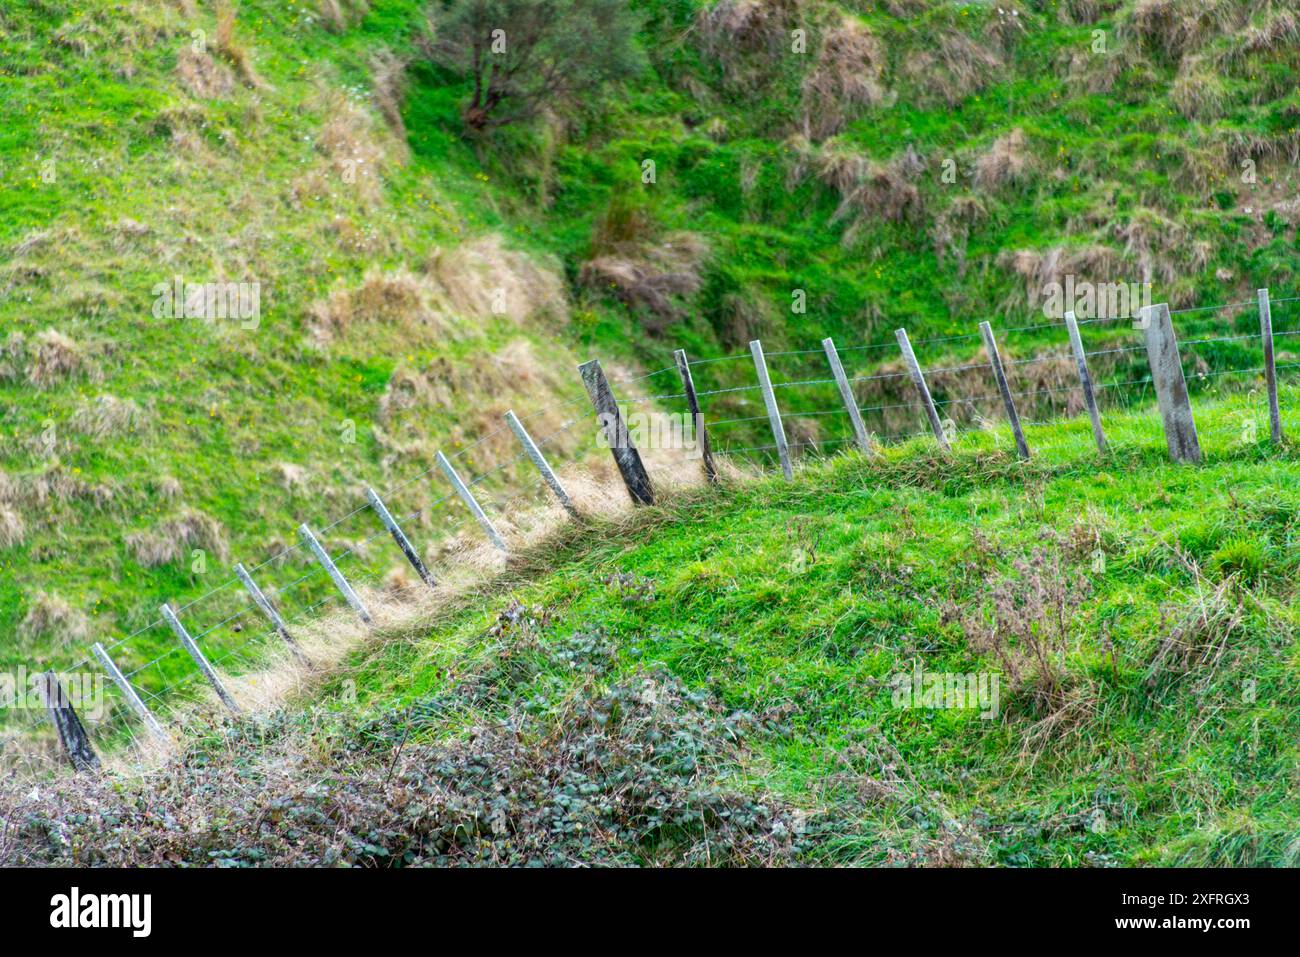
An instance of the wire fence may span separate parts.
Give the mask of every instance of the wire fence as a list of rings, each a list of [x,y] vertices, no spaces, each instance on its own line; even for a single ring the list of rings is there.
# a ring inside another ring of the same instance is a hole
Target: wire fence
[[[716,454],[766,466],[787,456],[817,458],[862,443],[854,422],[859,420],[872,445],[910,440],[934,430],[926,401],[941,415],[945,440],[1006,423],[1007,403],[1025,406],[1031,426],[1082,413],[1086,402],[1077,357],[1057,344],[1044,354],[1019,355],[1016,342],[1064,333],[1064,324],[1052,322],[996,330],[1008,357],[1000,362],[1008,385],[1000,391],[991,357],[902,367],[897,341],[774,351],[761,357],[771,381],[735,382],[757,371],[756,351],[688,361],[686,368],[712,386],[694,391],[701,413],[698,424]],[[198,655],[225,674],[259,666],[273,650],[285,651],[283,637],[319,618],[326,605],[346,609],[351,602],[340,580],[356,592],[409,594],[428,585],[393,578],[395,532],[370,500],[310,527],[322,546],[323,561],[305,539],[269,548],[269,554],[245,568],[279,618],[272,621],[239,573],[172,608]],[[500,425],[418,472],[396,481],[378,498],[396,506],[390,519],[403,534],[417,528],[430,542],[422,554],[436,579],[456,561],[465,540],[548,501],[557,507],[550,476],[521,477],[533,453],[526,446],[510,449],[511,426]],[[133,692],[149,714],[171,719],[207,694],[206,675],[162,615],[102,643],[102,653],[118,665],[121,683],[99,666],[100,655],[89,650],[54,671],[61,675],[87,672],[99,686],[94,738],[142,751],[140,710],[129,698]],[[1260,303],[1246,302],[1169,311],[1180,338],[1181,361],[1189,386],[1211,388],[1233,376],[1252,383],[1263,378],[1264,327],[1258,323]],[[1150,399],[1154,385],[1138,330],[1108,318],[1078,320],[1091,338],[1105,338],[1081,356],[1119,375],[1093,383],[1095,399],[1103,411]],[[66,763],[47,720],[46,709],[27,685],[15,684],[0,701],[0,750],[14,765],[50,770]],[[583,423],[597,435],[590,396],[582,394],[530,411],[518,423],[548,423],[533,440],[539,453],[576,467],[593,451],[572,432]],[[635,377],[614,377],[609,385],[624,393],[620,408],[682,414],[688,394],[677,364]],[[981,332],[924,338],[910,344],[919,357],[977,345]],[[1278,374],[1300,368],[1300,356],[1288,352],[1300,328],[1272,328],[1270,341],[1288,344],[1275,364]],[[1275,322],[1299,296],[1271,300]],[[1201,328],[1228,311],[1231,327],[1216,330]],[[442,472],[442,495],[426,494]],[[928,392],[914,388],[916,376],[924,377]],[[842,355],[854,368],[836,370]],[[493,455],[474,472],[467,466]]]

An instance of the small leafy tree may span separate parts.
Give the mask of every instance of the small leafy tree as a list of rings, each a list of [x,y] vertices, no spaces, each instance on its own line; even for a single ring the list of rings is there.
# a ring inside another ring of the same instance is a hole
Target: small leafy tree
[[[633,77],[644,67],[644,58],[635,38],[639,23],[626,0],[454,0],[434,6],[429,15],[436,34],[426,45],[427,53],[436,64],[472,80],[473,92],[462,113],[466,126],[476,132],[532,118],[545,108],[560,109],[596,95],[608,84]]]

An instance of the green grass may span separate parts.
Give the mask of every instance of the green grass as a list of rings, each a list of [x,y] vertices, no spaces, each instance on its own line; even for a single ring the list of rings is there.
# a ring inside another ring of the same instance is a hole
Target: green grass
[[[596,636],[614,647],[615,665],[594,679],[603,687],[661,670],[718,699],[724,709],[771,717],[769,729],[748,739],[742,760],[719,771],[724,786],[790,803],[823,822],[802,855],[807,861],[864,864],[930,861],[1062,866],[1163,864],[1292,865],[1297,864],[1297,670],[1300,666],[1295,593],[1300,506],[1295,449],[1243,444],[1234,437],[1241,404],[1223,401],[1197,410],[1208,462],[1199,468],[1168,463],[1152,413],[1109,418],[1112,453],[1098,460],[1085,419],[1029,430],[1036,458],[1020,464],[987,433],[964,436],[948,463],[923,438],[872,463],[855,453],[804,467],[793,485],[774,478],[694,491],[619,525],[576,530],[529,558],[490,595],[471,600],[427,632],[413,629],[379,638],[325,689],[324,706],[375,721],[443,700],[484,668],[498,694],[485,706],[430,715],[411,742],[452,742],[518,708],[551,713],[593,678],[563,656]],[[985,608],[999,579],[1018,579],[1015,563],[1042,549],[1060,555],[1065,579],[1085,583],[1090,593],[1069,621],[1065,671],[1087,702],[1086,718],[1037,744],[1030,737],[1044,717],[993,656],[976,651],[945,609]],[[1001,712],[990,721],[969,710],[900,709],[891,703],[890,677],[919,665],[927,671],[1001,674]],[[1161,641],[1229,577],[1228,602],[1241,614],[1219,659],[1153,672],[1150,664]],[[516,600],[546,619],[537,653],[514,631],[495,638],[487,629]],[[526,675],[533,654],[540,672],[508,685],[504,675]]]

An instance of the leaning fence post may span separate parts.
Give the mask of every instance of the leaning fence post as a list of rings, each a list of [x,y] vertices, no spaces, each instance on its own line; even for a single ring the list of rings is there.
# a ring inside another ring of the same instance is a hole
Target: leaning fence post
[[[436,582],[404,532],[393,517],[383,502],[372,488],[366,488],[366,495],[368,502],[418,575],[431,588],[436,587]]]
[[[854,395],[843,368],[839,355],[832,338],[828,337],[821,341],[842,399],[848,412],[857,444],[864,453],[871,453],[870,442]]]
[[[486,514],[468,486],[463,481],[451,463],[442,452],[438,450],[436,457],[438,464],[460,497],[484,530],[494,546],[503,552],[507,551],[506,545],[493,523]]]
[[[56,729],[63,749],[75,771],[95,770],[100,766],[100,761],[78,716],[56,675],[53,671],[46,671],[42,677],[42,688],[50,720]]]
[[[941,448],[945,451],[950,451],[950,445],[946,436],[931,395],[905,329],[900,327],[896,332],[896,338],[915,387],[918,393],[935,436]]]
[[[507,423],[524,449],[526,455],[533,463],[563,508],[575,519],[581,518],[567,492],[543,454],[513,410],[508,410],[504,417]]]
[[[258,607],[271,622],[278,635],[296,654],[301,654],[297,644],[288,632],[287,627],[280,614],[253,579],[242,563],[237,563],[234,567],[235,573]]]
[[[653,488],[639,453],[631,439],[614,396],[599,361],[593,359],[577,367],[610,447],[612,455],[634,504],[650,505],[654,503]]]
[[[703,467],[707,481],[711,484],[717,484],[718,478],[704,419],[699,403],[688,358],[685,350],[675,350],[674,357],[692,419],[695,434],[701,450]]]
[[[1174,461],[1200,463],[1202,456],[1168,304],[1160,303],[1143,307],[1140,313],[1140,325],[1145,331],[1148,359],[1166,437],[1169,454]]]
[[[784,431],[779,409],[776,402],[760,340],[753,340],[749,344],[775,444],[784,476],[788,480],[792,479],[793,475],[787,440]]]
[[[92,647],[93,652],[116,685],[130,707],[158,740],[165,742],[169,740],[167,735],[153,714],[143,702],[135,690],[111,658],[101,643],[96,642]]]
[[[358,615],[364,623],[369,624],[373,621],[367,608],[325,550],[307,524],[301,524],[298,530],[300,535],[323,567],[349,605]]]
[[[1087,364],[1086,357],[1074,311],[1067,311],[1064,316],[1071,347],[1076,363],[1086,406],[1090,419],[1095,442],[1100,453],[1106,453],[1107,446],[1093,384]]]
[[[241,710],[224,686],[209,662],[170,607],[165,604],[161,608],[162,615],[222,702],[232,713],[239,714]]]
[[[989,359],[1006,411],[1013,433],[1020,458],[1025,459],[1030,458],[1030,452],[1008,384],[996,341],[989,322],[985,321],[980,323],[979,327]]]
[[[1283,437],[1281,426],[1277,388],[1273,331],[1271,320],[1271,308],[1268,288],[1258,289],[1258,304],[1264,355],[1264,366],[1269,405],[1271,439],[1274,444],[1281,444]]]

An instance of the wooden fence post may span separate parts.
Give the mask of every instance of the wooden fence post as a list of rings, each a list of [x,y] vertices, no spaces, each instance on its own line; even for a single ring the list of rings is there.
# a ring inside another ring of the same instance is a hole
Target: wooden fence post
[[[78,716],[56,675],[53,671],[46,671],[42,677],[42,690],[50,720],[56,729],[63,749],[75,772],[94,770],[100,768],[100,761]]]
[[[940,446],[946,452],[951,450],[929,390],[905,329],[900,327],[896,332],[896,338],[915,387],[921,400],[935,436]]]
[[[1263,345],[1265,377],[1268,394],[1271,435],[1271,439],[1274,444],[1279,444],[1283,441],[1277,388],[1273,330],[1271,320],[1271,308],[1268,288],[1258,289],[1258,305]]]
[[[505,543],[494,524],[487,516],[469,487],[461,478],[451,463],[442,452],[438,451],[436,455],[437,462],[444,474],[452,484],[459,496],[483,529],[494,546],[502,552],[507,552]]]
[[[584,384],[625,485],[634,504],[651,506],[654,502],[653,488],[639,453],[631,439],[614,396],[599,361],[592,359],[578,367]]]
[[[436,588],[436,582],[400,526],[392,516],[386,506],[374,490],[368,487],[366,493],[368,502],[409,562],[424,583],[431,588]]]
[[[541,451],[513,410],[508,410],[504,417],[507,423],[524,449],[526,455],[533,463],[561,505],[575,520],[579,520],[580,516],[566,490]]]
[[[290,648],[295,654],[300,656],[301,652],[297,643],[290,635],[286,625],[278,611],[258,586],[242,563],[237,563],[234,567],[234,571],[257,606],[270,621],[278,635]]]
[[[996,341],[989,322],[983,321],[979,326],[991,367],[995,377],[1013,433],[1019,457],[1026,460],[1030,458],[1030,452],[1008,384]]]
[[[1145,331],[1148,359],[1166,437],[1169,454],[1174,461],[1196,463],[1203,459],[1169,309],[1166,302],[1144,307],[1140,313],[1140,325]]]
[[[371,624],[372,618],[368,609],[329,556],[310,528],[304,523],[298,529],[300,535],[327,573],[347,602],[365,624]]]
[[[161,608],[162,615],[224,705],[234,714],[240,714],[241,710],[220,680],[212,666],[169,606],[165,604]]]
[[[168,736],[152,713],[140,698],[135,690],[111,658],[101,643],[96,642],[92,647],[93,652],[104,667],[130,707],[146,726],[156,739],[163,742],[169,741]]]
[[[867,432],[851,386],[848,380],[832,338],[828,337],[821,341],[832,372],[849,416],[857,445],[865,453],[870,454],[872,450]]]
[[[762,395],[783,474],[786,480],[791,480],[793,475],[787,440],[784,431],[780,413],[776,402],[760,340],[752,340],[749,345]]]
[[[696,436],[701,448],[703,469],[707,480],[710,484],[717,484],[718,478],[705,423],[701,410],[686,352],[682,350],[675,350],[674,356]]]
[[[1090,419],[1095,442],[1100,453],[1105,454],[1108,449],[1101,421],[1093,384],[1087,364],[1086,353],[1083,346],[1074,311],[1067,311],[1064,316],[1071,347],[1076,363],[1086,406]]]

